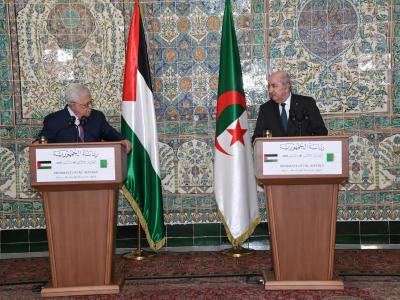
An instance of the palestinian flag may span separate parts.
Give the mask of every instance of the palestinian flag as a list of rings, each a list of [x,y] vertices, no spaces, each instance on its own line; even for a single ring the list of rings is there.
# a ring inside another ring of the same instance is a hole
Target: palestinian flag
[[[163,215],[162,190],[158,148],[158,141],[149,64],[147,54],[147,50],[138,1],[136,1],[132,21],[130,28],[128,40],[123,91],[121,130],[122,135],[132,143],[132,149],[128,156],[128,173],[123,188],[124,194],[132,206],[146,235],[150,248],[159,249],[165,244],[165,229]]]
[[[233,246],[239,246],[249,237],[260,222],[256,185],[248,126],[246,102],[243,87],[240,60],[230,2],[226,0],[222,29],[218,94],[216,119],[215,158],[214,173],[215,195],[218,207],[218,214],[225,227],[229,240]]]
[[[264,162],[278,162],[278,154],[264,154]]]
[[[51,161],[37,161],[37,169],[51,169]]]

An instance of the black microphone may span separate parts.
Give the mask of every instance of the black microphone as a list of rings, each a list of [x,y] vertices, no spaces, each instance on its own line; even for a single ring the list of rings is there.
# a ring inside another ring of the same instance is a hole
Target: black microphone
[[[302,136],[303,134],[303,122],[309,119],[308,113],[306,108],[305,108],[301,111],[296,111],[295,116],[295,120],[297,123],[298,132],[297,132],[299,136]]]
[[[88,117],[84,116],[83,115],[80,119],[80,125],[83,126],[88,122]]]
[[[57,137],[59,133],[63,130],[68,128],[72,126],[75,126],[75,116],[70,116],[70,117],[67,122],[66,126],[61,127],[57,132],[56,131],[55,137]],[[41,131],[38,137],[31,142],[34,143],[39,141],[41,143],[47,143],[47,137],[43,135],[42,136],[42,131]]]
[[[304,108],[303,111],[304,120],[308,120],[309,119],[309,115],[308,114],[307,109]]]
[[[71,126],[75,127],[76,138],[75,140],[78,144],[79,140],[79,129],[75,122],[76,122],[76,117],[74,116],[70,116],[70,117],[67,123],[67,127],[66,128],[73,127]],[[59,130],[61,131],[63,129],[65,129],[63,128],[61,129]]]
[[[75,116],[70,116],[70,117],[67,123],[68,127],[75,126],[75,122],[76,118]]]
[[[67,128],[74,126],[75,128],[76,135],[76,139],[75,139],[78,144],[79,140],[79,129],[75,122],[76,122],[76,117],[74,116],[70,116],[69,121],[68,119],[67,126],[68,124]]]

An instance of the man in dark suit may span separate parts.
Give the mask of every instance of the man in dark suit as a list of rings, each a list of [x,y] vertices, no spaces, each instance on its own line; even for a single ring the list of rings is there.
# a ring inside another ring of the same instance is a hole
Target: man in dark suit
[[[258,137],[263,137],[267,129],[271,132],[273,137],[288,136],[318,136],[327,135],[328,132],[314,99],[310,97],[293,94],[291,92],[291,85],[290,78],[287,72],[283,71],[278,71],[271,74],[268,79],[268,92],[270,97],[269,101],[261,105],[260,108],[252,141]]]
[[[128,140],[124,140],[119,132],[109,125],[103,113],[100,111],[93,109],[93,101],[89,90],[86,86],[78,84],[73,84],[67,89],[66,94],[67,105],[61,110],[50,114],[45,117],[42,130],[40,136],[46,138],[49,143],[87,142],[110,141],[121,141],[128,153],[132,146]]]

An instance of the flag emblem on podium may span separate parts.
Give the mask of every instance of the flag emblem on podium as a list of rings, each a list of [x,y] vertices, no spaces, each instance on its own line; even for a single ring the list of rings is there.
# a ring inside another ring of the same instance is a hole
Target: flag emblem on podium
[[[51,169],[51,161],[37,161],[37,169]]]
[[[100,160],[100,168],[107,168],[107,160],[103,159],[104,160]]]
[[[278,155],[276,154],[264,154],[264,162],[278,162]]]

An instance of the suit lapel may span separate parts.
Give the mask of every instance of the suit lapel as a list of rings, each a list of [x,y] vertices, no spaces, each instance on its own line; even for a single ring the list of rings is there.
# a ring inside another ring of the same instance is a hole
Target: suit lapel
[[[70,113],[68,109],[68,105],[66,105],[63,110],[62,116],[63,120],[62,123],[65,124],[66,128],[71,136],[72,140],[76,141],[77,130],[74,124],[69,124],[70,122],[71,117]]]
[[[292,120],[292,115],[293,117],[296,111],[299,107],[299,103],[298,98],[296,95],[292,94],[291,99],[290,109],[289,114],[288,129],[287,133],[289,136],[293,136],[296,135],[296,125],[295,121]]]
[[[71,116],[68,110],[68,106],[66,105],[63,110],[63,117],[68,123],[68,119],[69,120]]]
[[[290,111],[291,109],[293,116],[294,116],[303,110],[303,106],[304,106],[303,102],[301,100],[301,96],[293,94],[292,94]],[[300,133],[297,132],[298,130],[296,121],[289,121],[288,130],[288,134],[292,136],[296,136]]]

